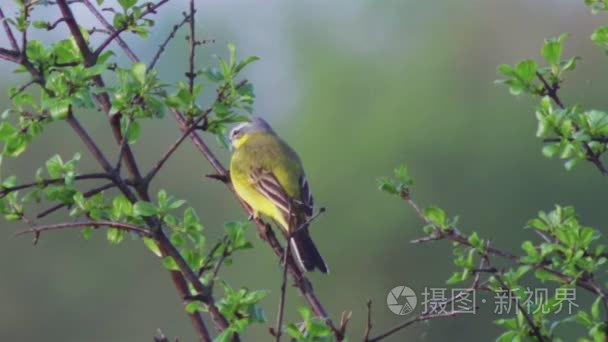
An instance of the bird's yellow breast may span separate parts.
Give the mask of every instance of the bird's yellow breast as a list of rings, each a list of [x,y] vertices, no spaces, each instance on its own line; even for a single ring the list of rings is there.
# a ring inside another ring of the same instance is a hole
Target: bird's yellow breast
[[[300,178],[303,174],[301,163],[296,153],[275,134],[265,132],[246,134],[233,143],[235,148],[230,163],[230,172],[234,188],[237,193],[252,209],[256,216],[262,215],[270,217],[281,225],[284,229],[288,229],[288,224],[279,208],[267,198],[257,190],[250,175],[255,171],[263,170],[274,174],[284,190],[290,197],[300,199]]]

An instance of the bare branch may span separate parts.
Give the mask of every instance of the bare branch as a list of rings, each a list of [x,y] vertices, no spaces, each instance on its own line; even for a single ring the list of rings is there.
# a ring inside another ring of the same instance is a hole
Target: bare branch
[[[282,263],[283,268],[282,277],[282,281],[280,291],[281,291],[277,317],[274,333],[276,342],[279,342],[282,334],[282,328],[284,315],[285,301],[286,292],[287,274],[288,265],[287,261],[291,251],[291,237],[287,240]]]
[[[376,342],[384,339],[405,328],[419,322],[427,321],[436,319],[453,317],[460,314],[467,313],[462,311],[449,311],[444,313],[432,314],[422,314],[414,318],[404,322],[397,325],[385,332],[375,337],[364,340],[366,342]]]
[[[20,61],[20,53],[15,51],[9,50],[2,48],[0,48],[0,59],[15,63],[19,63]]]
[[[18,52],[20,49],[18,45],[14,35],[8,21],[7,20],[1,7],[0,8],[0,20],[1,20],[8,39],[13,50]]]
[[[367,304],[367,326],[365,332],[363,341],[369,341],[369,336],[371,332],[373,326],[372,323],[372,303],[371,299],[368,299]]]
[[[190,0],[189,3],[190,13],[189,18],[190,16],[189,25],[190,31],[189,40],[190,44],[189,59],[189,70],[186,74],[189,81],[189,88],[191,94],[193,91],[194,85],[194,81],[196,77],[195,68],[196,41],[195,34],[195,15],[196,11],[194,3],[194,0]]]
[[[154,68],[154,67],[158,61],[161,55],[165,50],[170,41],[174,38],[178,30],[184,25],[189,22],[189,21],[191,17],[190,15],[186,15],[182,21],[174,26],[172,30],[166,39],[160,44],[159,48],[152,59],[150,63],[148,68],[150,69]]]
[[[202,121],[205,120],[210,111],[207,112],[199,116],[190,126],[186,131],[184,131],[180,137],[161,157],[157,162],[153,168],[149,171],[141,182],[147,186],[157,173],[158,173],[165,163],[187,137],[196,129],[198,124]]]

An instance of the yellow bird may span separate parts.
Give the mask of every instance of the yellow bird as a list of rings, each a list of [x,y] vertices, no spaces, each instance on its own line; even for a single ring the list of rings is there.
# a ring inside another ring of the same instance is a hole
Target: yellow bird
[[[328,273],[328,268],[310,236],[308,229],[308,222],[313,213],[313,198],[299,157],[295,151],[280,138],[266,121],[258,117],[253,117],[250,122],[243,123],[230,130],[229,137],[234,151],[230,163],[230,176],[236,192],[252,209],[254,217],[262,215],[269,217],[273,220],[291,235],[290,242],[296,258],[303,269],[309,271],[318,269],[323,273]]]

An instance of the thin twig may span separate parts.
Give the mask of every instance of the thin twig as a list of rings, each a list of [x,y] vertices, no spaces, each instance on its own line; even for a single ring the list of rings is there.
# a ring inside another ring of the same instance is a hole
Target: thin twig
[[[64,183],[66,178],[54,178],[52,179],[43,179],[39,181],[35,182],[27,183],[9,187],[0,187],[0,198],[12,192],[20,190],[34,187],[39,186],[47,186],[53,184]],[[73,180],[103,179],[111,179],[111,176],[106,173],[89,173],[91,174],[76,175]]]
[[[291,251],[291,241],[292,237],[290,236],[286,243],[286,246],[284,250],[284,256],[282,260],[283,271],[282,274],[282,281],[280,291],[281,291],[279,303],[276,323],[274,331],[275,337],[275,341],[278,342],[280,341],[282,333],[282,328],[284,316],[285,303],[286,291],[287,275],[288,265],[288,257]]]
[[[538,342],[544,342],[545,339],[540,331],[539,327],[535,324],[533,320],[530,316],[528,312],[524,309],[520,302],[517,298],[512,299],[516,304],[519,310],[522,314],[527,323],[532,330],[533,335],[535,336]],[[494,277],[504,290],[508,291],[508,292],[512,291],[504,282],[498,274],[494,274]]]
[[[371,338],[366,339],[365,342],[376,342],[386,338],[403,329],[415,323],[425,321],[433,320],[443,318],[453,317],[460,314],[467,313],[466,311],[450,311],[436,314],[422,314],[414,318],[399,324],[379,335]]]
[[[115,39],[119,38],[120,34],[127,30],[128,25],[124,25],[117,30],[111,30],[112,34],[103,42],[100,45],[93,53],[95,56],[99,56],[108,45]],[[152,13],[156,13],[156,9],[157,9],[161,6],[171,0],[161,0],[155,4],[150,6],[145,10],[141,14],[140,19]],[[134,54],[128,57],[133,60],[138,59]]]
[[[23,85],[13,94],[10,97],[11,100],[28,88],[30,86],[33,84],[37,83],[37,82],[34,78]]]
[[[20,49],[17,43],[16,39],[8,22],[1,7],[0,8],[0,20],[1,20],[8,39],[13,50],[17,52],[21,50]]]
[[[99,32],[104,32],[110,35],[114,34],[115,31],[114,28],[97,9],[93,3],[89,0],[83,0],[83,3],[105,28],[106,29],[103,31],[99,29],[95,30]],[[123,50],[131,60],[137,60],[138,58],[136,55],[124,40],[118,35],[116,35],[116,40],[118,44]],[[94,28],[91,33],[95,32]]]
[[[190,32],[189,39],[190,43],[189,60],[189,70],[186,74],[189,81],[189,90],[192,95],[194,87],[194,81],[196,77],[195,70],[195,59],[196,49],[195,26],[195,15],[196,11],[195,7],[194,0],[190,0],[189,3],[190,12],[189,13],[190,18],[189,22]]]
[[[96,221],[88,221],[68,222],[56,224],[45,225],[41,225],[15,233],[15,236],[18,236],[32,233],[37,235],[42,232],[54,230],[59,230],[71,228],[92,227],[103,227],[116,228],[124,231],[137,233],[137,234],[148,237],[152,236],[150,231],[144,228],[126,223],[104,220],[98,220]]]
[[[106,184],[83,193],[83,198],[89,198],[101,192],[112,188],[116,186],[114,183],[108,183]],[[63,203],[59,203],[37,214],[36,218],[40,219],[62,208],[72,206],[69,204]]]
[[[549,83],[541,73],[537,71],[536,74],[537,78],[542,82],[544,89],[545,94],[555,102],[561,109],[566,109],[562,102],[558,95],[559,84],[558,83],[551,85]],[[605,167],[600,159],[598,153],[597,155],[586,141],[582,141],[581,143],[585,151],[588,160],[593,163],[602,175],[608,175],[608,171]],[[580,128],[576,123],[572,123],[573,127],[575,131],[580,131]]]
[[[129,131],[133,122],[133,119],[129,116],[127,124],[123,133],[122,134],[122,140],[120,143],[119,147],[119,151],[115,168],[116,172],[119,173],[122,165],[122,162],[126,148],[128,144],[128,139]]]
[[[372,303],[371,299],[368,299],[367,304],[367,324],[365,332],[363,341],[369,341],[369,337],[373,326],[372,323]]]
[[[190,15],[186,15],[182,21],[174,26],[172,30],[165,40],[160,44],[159,48],[152,59],[149,65],[148,69],[153,69],[156,64],[160,58],[161,55],[165,50],[170,41],[174,38],[178,30],[184,25],[189,22],[189,21],[191,17]]]
[[[187,137],[196,129],[198,124],[202,121],[206,119],[208,112],[207,113],[200,115],[190,126],[185,132],[182,132],[182,134],[174,144],[170,146],[168,150],[164,153],[151,170],[147,173],[142,182],[147,185],[155,176],[158,173],[165,163]]]

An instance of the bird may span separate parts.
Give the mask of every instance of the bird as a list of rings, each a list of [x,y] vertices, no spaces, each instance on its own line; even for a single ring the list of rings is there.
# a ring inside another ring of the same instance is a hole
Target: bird
[[[235,192],[252,209],[252,218],[269,217],[285,230],[295,257],[301,269],[307,271],[312,271],[316,269],[325,274],[329,272],[328,267],[312,239],[308,228],[314,209],[313,197],[299,156],[286,142],[277,135],[268,122],[260,117],[251,117],[249,122],[243,122],[231,129],[228,136],[231,144],[232,153],[230,161],[230,176]]]

